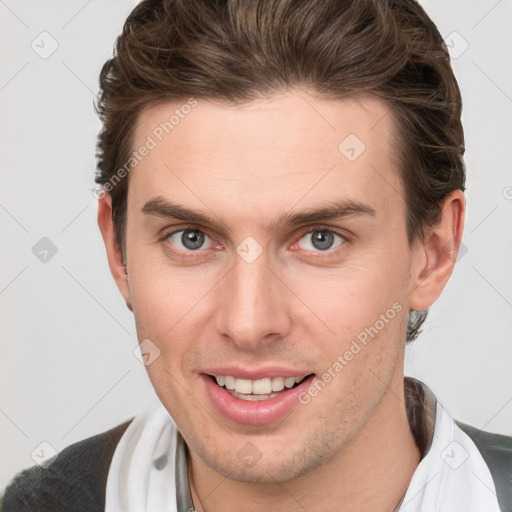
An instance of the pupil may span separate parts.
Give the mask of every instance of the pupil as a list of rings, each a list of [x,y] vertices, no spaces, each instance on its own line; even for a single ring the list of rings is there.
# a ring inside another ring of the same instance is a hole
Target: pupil
[[[315,231],[313,235],[313,244],[317,249],[322,250],[326,250],[332,245],[333,241],[333,233],[326,231]]]
[[[182,241],[183,245],[189,249],[194,250],[200,248],[203,243],[204,239],[204,234],[197,230],[185,230],[182,236]]]

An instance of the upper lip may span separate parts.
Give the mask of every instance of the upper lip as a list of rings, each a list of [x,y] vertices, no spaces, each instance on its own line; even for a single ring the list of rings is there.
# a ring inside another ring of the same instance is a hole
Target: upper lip
[[[226,376],[232,376],[236,378],[254,380],[277,377],[304,377],[311,374],[311,371],[274,366],[258,368],[245,368],[238,366],[214,367],[202,370],[203,373],[215,376],[219,375]]]

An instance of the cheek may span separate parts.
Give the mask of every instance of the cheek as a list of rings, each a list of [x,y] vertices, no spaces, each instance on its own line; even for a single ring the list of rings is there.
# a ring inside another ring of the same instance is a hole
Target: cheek
[[[312,329],[322,329],[332,337],[344,340],[351,339],[376,323],[381,327],[380,316],[384,315],[385,319],[394,321],[400,311],[405,309],[405,301],[407,293],[408,271],[408,262],[399,254],[392,255],[374,250],[366,255],[362,255],[356,260],[336,269],[316,269],[312,267],[293,276],[293,287],[299,297],[304,298],[305,310],[302,306],[303,314],[302,323]],[[391,323],[386,322],[386,331]]]
[[[133,308],[139,340],[149,339],[156,345],[161,355],[156,363],[146,367],[150,378],[157,378],[166,371],[175,376],[180,375],[182,379],[190,377],[195,368],[197,354],[214,312],[215,302],[215,284],[218,279],[218,274],[200,268],[174,269],[160,263],[151,264],[148,260],[141,260],[140,265],[134,265],[134,271],[129,282]]]
[[[180,411],[176,404],[182,403],[187,398],[183,390],[190,387],[189,381],[193,367],[194,341],[200,339],[201,325],[199,317],[200,311],[197,305],[201,295],[188,281],[178,276],[148,268],[148,272],[142,272],[142,268],[132,277],[130,283],[137,334],[140,341],[147,344],[149,351],[157,355],[151,363],[145,367],[156,393],[172,412],[173,418],[181,419]],[[170,401],[170,396],[175,398]]]
[[[204,294],[208,277],[207,273],[203,269],[202,276],[199,267],[180,268],[170,264],[162,248],[156,244],[134,244],[129,249],[130,258],[128,282],[135,316],[149,333],[160,339],[183,317],[187,317],[188,313]]]
[[[129,279],[130,292],[138,337],[141,342],[148,339],[157,346],[164,358],[160,358],[158,362],[162,363],[165,358],[166,366],[182,357],[182,353],[185,348],[183,332],[187,317],[187,309],[190,310],[189,301],[184,293],[179,289],[180,284],[171,280],[164,272],[154,269],[146,268],[142,265],[135,268]],[[148,374],[155,372],[158,365],[147,366]],[[170,350],[174,356],[170,361],[167,355]]]

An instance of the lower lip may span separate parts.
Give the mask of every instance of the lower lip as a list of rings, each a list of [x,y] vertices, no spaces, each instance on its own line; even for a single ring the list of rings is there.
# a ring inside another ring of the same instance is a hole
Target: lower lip
[[[299,403],[298,396],[309,387],[314,376],[312,375],[305,379],[298,385],[285,391],[279,392],[279,395],[266,400],[250,401],[239,399],[233,396],[224,388],[215,383],[210,376],[202,373],[201,378],[205,384],[207,393],[217,408],[226,418],[237,423],[251,425],[265,425],[281,419],[286,415]]]

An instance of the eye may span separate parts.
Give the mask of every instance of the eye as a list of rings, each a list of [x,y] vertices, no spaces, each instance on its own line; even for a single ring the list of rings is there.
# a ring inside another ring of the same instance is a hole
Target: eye
[[[306,250],[311,250],[319,252],[326,252],[337,247],[345,243],[346,239],[344,236],[337,232],[330,229],[321,228],[317,228],[309,231],[303,235],[297,243],[299,244],[303,241],[305,242],[303,246]],[[337,251],[329,251],[333,253]]]
[[[166,235],[164,239],[172,245],[180,250],[174,252],[196,252],[204,246],[205,240],[210,238],[202,231],[195,228],[185,228]]]

